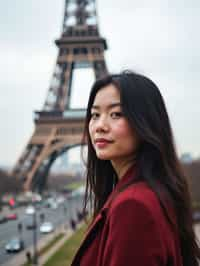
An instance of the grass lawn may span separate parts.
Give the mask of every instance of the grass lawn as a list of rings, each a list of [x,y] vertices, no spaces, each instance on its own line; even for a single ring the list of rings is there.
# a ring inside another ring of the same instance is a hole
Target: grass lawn
[[[85,181],[81,181],[77,182],[71,183],[65,186],[65,188],[69,189],[70,190],[74,190],[78,188],[83,185],[85,185]]]
[[[60,250],[59,250],[50,258],[49,259],[45,265],[46,266],[70,266],[74,255],[80,244],[84,236],[85,232],[87,228],[87,225],[84,225],[73,235],[69,238],[61,248]]]
[[[52,240],[44,247],[38,252],[39,257],[40,256],[44,254],[46,252],[55,244],[64,236],[64,233],[61,233],[59,234]]]

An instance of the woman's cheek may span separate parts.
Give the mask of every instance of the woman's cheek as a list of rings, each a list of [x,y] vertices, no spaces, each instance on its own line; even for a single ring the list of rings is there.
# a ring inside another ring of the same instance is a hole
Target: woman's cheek
[[[115,135],[116,136],[122,137],[126,137],[130,135],[132,135],[132,131],[128,124],[128,122],[123,120],[119,120],[117,124],[116,123],[113,129],[113,132]]]
[[[89,125],[89,134],[91,142],[94,148],[95,148],[94,142],[95,128],[93,122],[90,122]]]
[[[93,125],[91,121],[90,120],[88,128],[89,132],[90,138],[92,138],[93,132]]]

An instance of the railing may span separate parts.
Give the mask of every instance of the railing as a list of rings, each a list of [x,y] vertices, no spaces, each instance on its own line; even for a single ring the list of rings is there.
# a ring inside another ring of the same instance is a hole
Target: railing
[[[75,119],[84,119],[86,115],[86,109],[69,109],[63,112],[61,111],[36,111],[34,117],[35,120],[44,119],[64,118]]]

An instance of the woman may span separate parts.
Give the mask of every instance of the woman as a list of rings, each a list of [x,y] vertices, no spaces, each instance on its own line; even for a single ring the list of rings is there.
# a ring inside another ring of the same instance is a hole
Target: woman
[[[200,251],[197,244],[192,226],[192,219],[189,190],[175,150],[171,127],[163,99],[156,85],[148,78],[138,74],[127,71],[117,75],[110,75],[95,82],[91,91],[88,103],[84,136],[88,146],[87,171],[87,185],[85,201],[85,208],[90,199],[93,209],[93,220],[83,241],[72,263],[73,266],[164,266],[197,266],[200,255]]]

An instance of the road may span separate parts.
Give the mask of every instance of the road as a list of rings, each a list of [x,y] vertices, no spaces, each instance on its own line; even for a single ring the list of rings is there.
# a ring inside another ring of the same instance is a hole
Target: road
[[[25,208],[20,208],[22,209],[11,211],[18,214],[18,220],[9,221],[6,223],[0,225],[0,265],[4,265],[5,262],[7,262],[15,256],[15,254],[7,254],[5,250],[5,246],[8,241],[15,236],[19,238],[18,224],[22,222],[22,233],[21,235],[25,243],[25,248],[32,246],[33,242],[33,230],[27,230],[26,225],[33,220],[33,216],[25,214]],[[59,204],[56,209],[46,208],[43,207],[36,211],[37,223],[38,224],[37,231],[37,238],[39,239],[44,236],[39,231],[39,226],[41,222],[40,214],[44,213],[45,221],[51,221],[56,229],[59,225],[64,223],[69,225],[70,218],[77,220],[77,211],[82,209],[82,201],[83,199],[80,195],[79,197],[75,197],[69,200],[65,200],[63,203]]]

